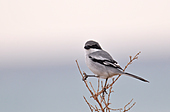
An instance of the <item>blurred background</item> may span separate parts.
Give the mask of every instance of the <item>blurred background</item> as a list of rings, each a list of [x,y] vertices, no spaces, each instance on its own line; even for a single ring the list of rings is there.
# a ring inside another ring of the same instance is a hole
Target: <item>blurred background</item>
[[[85,86],[80,75],[76,65],[75,60],[79,62],[81,69],[90,75],[92,73],[87,67],[84,60],[84,45],[87,40],[93,40],[98,41],[104,50],[108,51],[119,64],[123,67],[127,64],[130,55],[134,56],[137,52],[141,51],[139,58],[130,65],[126,71],[143,77],[150,81],[150,83],[145,83],[129,77],[123,76],[113,86],[114,92],[111,97],[111,107],[116,108],[121,108],[133,98],[136,104],[130,111],[133,112],[161,112],[159,111],[169,112],[170,96],[169,98],[170,90],[169,86],[170,84],[170,29],[170,0],[83,0],[31,0],[27,1],[19,0],[0,0],[0,111],[5,112],[86,112],[90,111],[82,96],[85,96],[91,104],[95,104]],[[95,85],[98,83],[96,78],[87,79]]]

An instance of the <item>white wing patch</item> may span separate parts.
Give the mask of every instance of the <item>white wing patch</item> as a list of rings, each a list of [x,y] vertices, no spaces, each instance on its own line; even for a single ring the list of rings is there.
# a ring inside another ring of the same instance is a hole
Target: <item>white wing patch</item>
[[[108,60],[108,59],[101,56],[90,56],[93,58],[97,60]]]
[[[114,63],[106,61],[102,63],[107,66],[112,66],[116,68],[122,69],[123,70],[118,63]]]

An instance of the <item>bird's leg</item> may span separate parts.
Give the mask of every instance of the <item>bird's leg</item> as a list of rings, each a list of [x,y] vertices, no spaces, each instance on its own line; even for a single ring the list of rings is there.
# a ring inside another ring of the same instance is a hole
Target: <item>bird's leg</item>
[[[82,80],[84,81],[89,77],[99,77],[95,75],[88,75],[84,72],[83,74],[84,76]]]
[[[106,88],[108,78],[106,78],[105,85],[104,86],[103,95],[102,95],[104,98],[104,93],[108,94],[107,93]]]

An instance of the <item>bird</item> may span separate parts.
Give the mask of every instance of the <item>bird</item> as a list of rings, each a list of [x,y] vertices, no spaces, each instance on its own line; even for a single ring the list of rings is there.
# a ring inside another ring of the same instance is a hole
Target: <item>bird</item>
[[[117,61],[115,61],[109,53],[102,49],[98,42],[91,40],[90,40],[86,42],[84,47],[85,51],[85,60],[87,67],[95,74],[93,75],[87,75],[86,73],[85,79],[85,81],[87,77],[95,77],[99,78],[106,79],[104,88],[106,91],[106,88],[107,80],[112,77],[118,75],[125,75],[138,79],[142,81],[150,83],[149,82],[149,81],[143,78],[136,75],[134,75],[130,73],[124,72],[122,68],[120,66]]]

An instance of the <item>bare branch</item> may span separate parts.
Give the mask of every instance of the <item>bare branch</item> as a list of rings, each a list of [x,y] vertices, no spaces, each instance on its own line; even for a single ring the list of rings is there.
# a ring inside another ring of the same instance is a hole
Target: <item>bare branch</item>
[[[93,90],[96,95],[96,92],[91,82],[89,82],[91,86],[91,87]]]
[[[100,79],[98,79],[98,87],[97,92],[99,92],[100,84]]]
[[[124,111],[122,112],[126,112],[130,110],[136,103],[135,101],[128,109],[125,108],[129,105],[130,105],[133,100],[133,98],[131,101],[124,106]]]
[[[136,59],[138,59],[138,55],[142,52],[140,50],[132,59],[132,56],[128,56],[130,57],[130,60],[127,64],[123,70],[124,72],[131,63],[132,65],[132,62]]]
[[[91,105],[83,95],[83,97],[85,101],[89,107],[91,111],[91,112],[95,111],[96,112],[107,112],[114,111],[118,111],[122,112],[120,111],[126,112],[130,110],[136,103],[135,101],[132,105],[131,104],[133,100],[133,99],[128,103],[124,106],[124,109],[120,108],[116,109],[110,108],[110,103],[111,105],[110,101],[111,93],[115,91],[111,90],[114,88],[112,87],[115,82],[120,78],[121,74],[117,74],[119,75],[115,78],[116,79],[112,78],[112,82],[110,84],[108,83],[105,88],[107,91],[107,89],[109,90],[108,94],[107,94],[103,96],[100,94],[104,92],[104,90],[103,81],[100,81],[98,78],[98,84],[97,89],[96,91],[92,84],[90,81],[88,85],[88,83],[86,79],[85,81],[86,76],[87,76],[85,72],[81,72],[81,70],[77,60],[76,59],[76,63],[79,71],[83,79],[83,83],[84,82],[86,87],[90,93],[91,95],[90,99],[91,98],[93,98],[95,100],[99,107],[95,106],[97,105],[93,106]],[[132,62],[136,59],[138,59],[138,55],[142,52],[138,52],[134,57],[130,56],[129,55],[130,60],[129,61],[123,70],[124,72],[131,63],[132,65]],[[130,106],[129,108],[126,107]],[[101,82],[101,86],[100,84]],[[90,87],[89,85],[90,83]],[[100,89],[101,87],[101,91]]]
[[[92,112],[94,111],[92,110],[95,109],[87,100],[84,96],[82,97],[86,100],[85,101],[88,105],[91,111]],[[93,108],[94,109],[92,109],[92,108]]]

